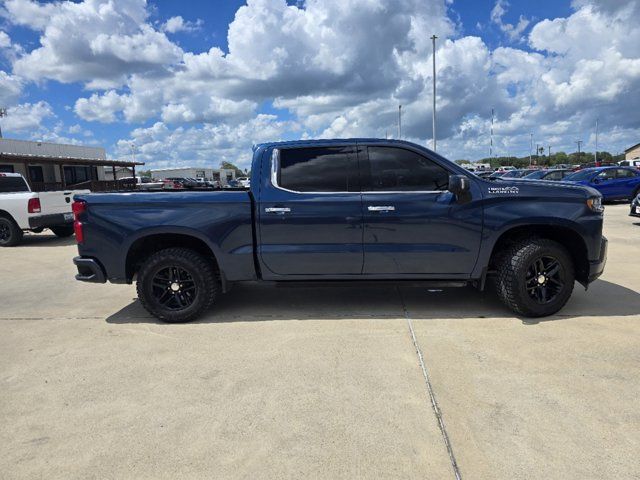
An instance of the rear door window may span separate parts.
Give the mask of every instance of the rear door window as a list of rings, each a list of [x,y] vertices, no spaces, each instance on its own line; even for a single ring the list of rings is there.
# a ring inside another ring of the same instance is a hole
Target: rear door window
[[[366,185],[363,189],[369,191],[439,191],[447,189],[449,172],[438,164],[422,155],[406,149],[391,147],[368,147],[369,171],[367,177]]]
[[[354,192],[359,191],[358,169],[357,157],[354,148],[350,146],[344,147],[320,147],[285,149],[279,150],[279,167],[277,183],[279,187],[298,192]]]
[[[22,177],[10,176],[0,176],[0,193],[26,192],[30,190],[29,189],[25,181]]]
[[[632,178],[636,176],[635,172],[631,170],[625,169],[618,169],[616,170],[616,174],[617,178]]]

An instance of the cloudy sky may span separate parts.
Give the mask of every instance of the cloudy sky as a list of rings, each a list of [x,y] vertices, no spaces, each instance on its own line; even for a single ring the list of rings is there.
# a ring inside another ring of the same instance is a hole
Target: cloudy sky
[[[0,0],[0,106],[8,106],[9,116],[0,121],[5,137],[105,146],[111,158],[130,158],[133,144],[138,156],[152,168],[180,165],[217,165],[224,159],[248,167],[253,143],[284,139],[397,135],[397,105],[403,104],[403,137],[425,145],[431,145],[432,59],[430,35],[437,34],[438,122],[438,151],[452,159],[477,159],[488,155],[491,108],[495,109],[495,154],[527,156],[531,132],[535,142],[557,150],[574,151],[579,139],[586,151],[594,148],[596,118],[600,124],[599,149],[618,152],[640,140],[640,0],[473,0],[248,0],[185,1],[103,0],[40,2],[28,0]]]

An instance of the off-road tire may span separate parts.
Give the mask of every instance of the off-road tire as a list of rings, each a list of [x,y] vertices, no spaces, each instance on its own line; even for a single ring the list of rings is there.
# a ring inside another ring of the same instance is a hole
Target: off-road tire
[[[142,265],[137,274],[137,292],[139,300],[146,310],[160,320],[171,323],[181,323],[193,320],[211,307],[215,301],[219,288],[215,267],[211,261],[193,250],[184,248],[169,248],[157,252],[150,256]],[[186,271],[192,279],[196,289],[195,296],[189,305],[180,309],[173,309],[165,308],[157,297],[158,287],[154,287],[154,277],[164,269],[174,267]]]
[[[0,247],[9,247],[18,245],[22,240],[23,236],[23,232],[13,219],[9,217],[5,216],[0,216],[0,227],[1,231],[0,240]]]
[[[575,280],[575,272],[572,258],[568,251],[559,243],[549,239],[533,237],[519,240],[511,245],[496,258],[495,264],[497,272],[496,287],[498,296],[505,305],[517,314],[526,317],[543,317],[556,313],[566,304],[572,293]],[[536,260],[544,257],[554,257],[560,265],[564,285],[553,300],[544,304],[538,303],[528,291],[526,279],[528,270]]]
[[[55,227],[50,227],[51,231],[58,237],[64,238],[67,237],[71,236],[74,234],[74,230],[73,226],[53,226]]]

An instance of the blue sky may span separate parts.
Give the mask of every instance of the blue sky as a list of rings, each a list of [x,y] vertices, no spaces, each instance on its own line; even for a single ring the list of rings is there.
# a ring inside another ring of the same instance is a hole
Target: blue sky
[[[0,102],[9,108],[9,116],[2,121],[4,136],[104,146],[113,159],[131,156],[131,144],[150,167],[181,165],[217,165],[222,159],[246,165],[253,142],[293,138],[396,135],[397,104],[403,104],[404,138],[428,145],[431,141],[431,33],[438,34],[438,149],[451,159],[487,157],[491,107],[496,111],[494,144],[497,155],[528,155],[531,132],[535,142],[572,152],[578,139],[588,151],[593,148],[595,119],[600,119],[602,148],[616,153],[640,140],[640,101],[635,93],[640,86],[640,31],[633,20],[639,13],[638,1],[600,0],[548,1],[496,0],[486,1],[404,0],[309,0],[202,1],[86,0],[82,2],[33,2],[29,0],[5,0],[0,8]]]

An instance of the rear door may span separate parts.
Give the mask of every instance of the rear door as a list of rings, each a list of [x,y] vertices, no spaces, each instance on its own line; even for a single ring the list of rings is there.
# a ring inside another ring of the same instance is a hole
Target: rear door
[[[616,170],[616,189],[615,193],[618,198],[631,198],[638,184],[638,173],[631,169],[625,169],[621,168]]]
[[[363,263],[362,230],[362,206],[359,182],[358,160],[353,143],[340,146],[320,146],[274,149],[270,156],[270,179],[261,184],[260,197],[258,205],[259,231],[258,251],[263,264],[269,272],[262,272],[266,279],[270,277],[269,273],[279,275],[324,276],[361,274]]]
[[[361,151],[364,158],[361,162],[363,189],[364,241],[364,273],[375,275],[464,275],[472,272],[476,262],[481,241],[483,212],[481,194],[475,182],[471,181],[471,201],[463,205],[456,202],[453,194],[447,191],[449,172],[444,166],[420,152],[397,146],[369,146]]]

